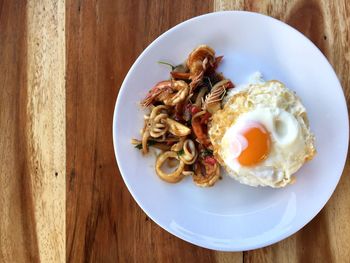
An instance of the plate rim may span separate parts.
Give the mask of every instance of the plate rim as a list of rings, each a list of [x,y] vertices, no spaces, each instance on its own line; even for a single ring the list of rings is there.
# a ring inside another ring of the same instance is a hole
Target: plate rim
[[[291,236],[300,230],[315,218],[324,207],[333,194],[343,174],[348,154],[349,146],[349,113],[344,91],[337,75],[332,66],[326,57],[321,51],[309,38],[293,27],[282,21],[270,16],[261,13],[239,10],[232,10],[230,11],[226,11],[212,12],[193,17],[178,24],[162,33],[145,48],[137,58],[128,71],[120,87],[116,100],[114,109],[112,126],[113,146],[118,169],[128,190],[133,198],[146,215],[161,228],[171,234],[189,243],[205,248],[218,251],[235,252],[247,251],[265,247],[274,244]],[[320,202],[319,206],[315,209],[316,213],[305,220],[305,222],[266,242],[262,242],[254,245],[241,247],[241,249],[235,249],[226,247],[212,246],[210,244],[201,242],[198,240],[191,240],[179,232],[175,232],[167,225],[161,225],[142,204],[142,200],[139,199],[128,182],[127,178],[123,174],[125,173],[119,164],[118,155],[116,134],[118,133],[116,127],[118,111],[121,103],[119,99],[126,91],[125,85],[130,77],[135,67],[149,51],[155,43],[168,34],[189,23],[207,16],[219,16],[224,14],[236,15],[240,14],[261,17],[272,21],[286,27],[299,35],[316,49],[318,53],[326,63],[330,74],[333,74],[343,95],[342,97],[347,116],[346,123],[347,134],[346,149],[344,160],[342,160],[342,171],[338,176],[336,183],[331,189],[329,196],[326,197],[324,202]]]

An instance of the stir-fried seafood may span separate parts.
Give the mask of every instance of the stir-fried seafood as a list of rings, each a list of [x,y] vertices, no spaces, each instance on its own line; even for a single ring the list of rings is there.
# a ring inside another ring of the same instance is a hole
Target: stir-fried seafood
[[[172,66],[170,74],[170,79],[159,82],[152,88],[141,102],[141,106],[149,110],[149,114],[144,117],[144,127],[141,132],[141,140],[132,139],[132,143],[146,155],[149,151],[149,147],[154,147],[163,151],[157,156],[155,168],[157,175],[163,180],[170,183],[176,183],[180,181],[186,176],[192,176],[194,183],[199,186],[204,187],[212,186],[220,177],[220,167],[212,152],[212,145],[208,136],[207,128],[213,113],[222,108],[222,102],[227,90],[235,87],[229,79],[225,79],[222,74],[218,73],[216,70],[223,57],[216,57],[213,49],[206,45],[200,45],[190,53],[185,63],[176,67]],[[170,64],[163,62],[161,64]]]

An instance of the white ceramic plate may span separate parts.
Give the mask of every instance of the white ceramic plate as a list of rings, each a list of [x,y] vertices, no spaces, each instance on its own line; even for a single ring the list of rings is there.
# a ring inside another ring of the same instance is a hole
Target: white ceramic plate
[[[273,18],[250,12],[233,11],[213,13],[197,17],[180,24],[161,35],[142,53],[131,68],[122,85],[116,104],[113,125],[113,135],[115,152],[120,171],[129,190],[136,201],[149,217],[164,229],[182,239],[197,245],[215,250],[236,251],[248,250],[266,246],[286,238],[300,229],[312,219],[326,203],[335,189],[342,173],[347,153],[349,130],[347,108],[342,89],[336,75],[327,60],[315,45],[295,29]],[[155,156],[144,157],[130,143],[131,138],[138,138],[143,122],[143,113],[137,105],[154,83],[169,78],[169,68],[158,64],[157,61],[167,61],[174,64],[182,63],[193,48],[202,43],[208,44],[216,50],[217,55],[224,55],[224,59],[219,69],[236,84],[245,82],[248,75],[257,70],[261,71],[266,79],[279,79],[298,94],[307,108],[312,130],[315,134],[318,153],[314,160],[304,166],[297,174],[297,183],[283,189],[257,188],[241,185],[234,180],[226,177],[211,188],[198,188],[189,177],[177,184],[168,184],[158,178],[154,170]]]

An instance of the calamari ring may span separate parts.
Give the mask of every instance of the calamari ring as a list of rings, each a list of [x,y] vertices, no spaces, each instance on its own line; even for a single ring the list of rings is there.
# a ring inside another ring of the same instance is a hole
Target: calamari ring
[[[156,172],[159,177],[163,180],[169,183],[176,183],[180,181],[184,176],[182,173],[184,169],[185,165],[186,164],[182,161],[178,159],[177,153],[172,151],[166,151],[158,156],[156,162]],[[174,172],[168,174],[161,169],[161,167],[168,158],[174,158],[179,160],[179,166],[178,166]]]
[[[198,155],[195,145],[193,141],[189,139],[187,139],[184,143],[182,148],[184,152],[179,158],[187,165],[192,164],[196,161]]]
[[[183,148],[184,143],[186,139],[186,137],[180,137],[180,138],[179,142],[175,143],[171,148],[171,151],[173,151],[177,152],[182,150]]]

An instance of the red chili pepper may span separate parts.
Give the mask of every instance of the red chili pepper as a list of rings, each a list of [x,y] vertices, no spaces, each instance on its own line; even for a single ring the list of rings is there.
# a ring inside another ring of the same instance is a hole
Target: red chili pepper
[[[212,156],[206,156],[204,160],[204,162],[210,165],[215,165],[217,163],[216,159]]]
[[[194,105],[192,105],[191,110],[191,114],[193,115],[201,111],[202,110],[198,107]]]

